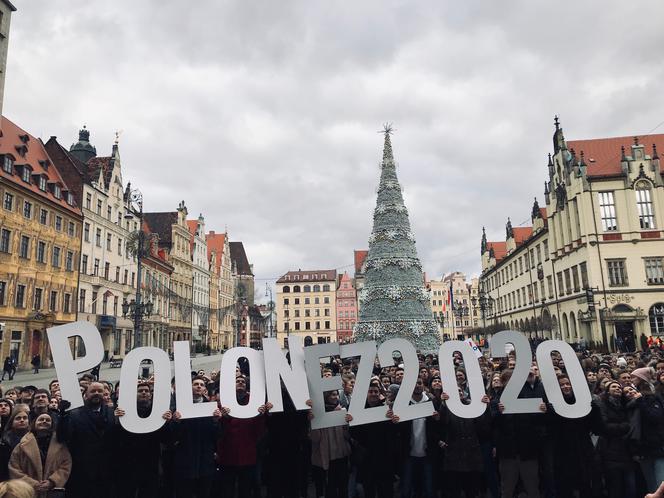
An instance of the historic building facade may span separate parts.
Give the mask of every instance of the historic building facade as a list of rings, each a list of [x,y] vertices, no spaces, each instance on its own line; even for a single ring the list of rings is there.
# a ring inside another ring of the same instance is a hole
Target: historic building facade
[[[334,342],[337,334],[336,308],[336,292],[337,274],[336,270],[311,270],[305,271],[299,270],[288,272],[277,280],[276,284],[277,288],[276,308],[277,312],[277,338],[280,344],[287,346],[289,336],[295,334],[301,337],[305,345]]]
[[[149,231],[159,236],[158,247],[163,249],[167,262],[174,267],[170,280],[171,286],[170,290],[169,311],[170,321],[169,325],[172,341],[192,341],[192,302],[193,280],[193,266],[191,252],[191,238],[186,218],[188,213],[184,201],[178,204],[177,210],[172,212],[153,212],[144,214],[144,221]]]
[[[50,158],[42,142],[2,116],[0,143],[0,258],[0,322],[1,334],[0,357],[13,356],[21,367],[29,367],[32,356],[39,354],[44,366],[50,366],[50,355],[46,333],[48,327],[73,321],[76,317],[76,291],[79,274],[78,267],[81,251],[82,216],[73,192]]]
[[[89,131],[85,128],[79,131],[79,141],[71,146],[68,152],[53,136],[46,144],[46,148],[64,177],[82,208],[83,216],[82,247],[78,296],[78,319],[92,322],[100,331],[104,348],[104,360],[114,357],[121,357],[134,346],[134,325],[130,318],[123,316],[122,303],[133,299],[136,291],[137,271],[136,256],[132,251],[132,245],[136,245],[139,233],[139,219],[127,208],[118,143],[113,144],[111,156],[97,157],[95,146],[91,146]]]
[[[631,350],[642,348],[650,335],[664,336],[664,194],[663,171],[657,151],[664,146],[664,135],[649,135],[646,140],[648,147],[637,137],[566,141],[557,119],[552,154],[548,163],[549,178],[545,185],[546,209],[540,209],[536,200],[531,213],[532,227],[513,227],[508,219],[505,242],[490,242],[482,235],[482,270],[481,284],[495,302],[491,320],[538,335],[560,338],[572,343],[592,344],[612,349]]]
[[[210,302],[211,312],[210,325],[211,348],[216,351],[233,347],[233,338],[234,292],[235,286],[233,277],[228,233],[218,234],[214,231],[206,233],[206,242],[211,263],[211,287]]]
[[[442,340],[472,338],[479,339],[483,332],[479,330],[483,325],[481,318],[478,296],[479,278],[473,278],[468,282],[465,274],[461,272],[454,272],[444,276],[441,280],[434,280],[427,282],[427,287],[430,292],[431,306],[434,317],[438,324]],[[452,289],[452,298],[450,304],[450,289]]]
[[[358,313],[357,304],[358,303],[356,291],[354,287],[353,280],[346,271],[339,277],[336,294],[336,306],[337,328],[336,341],[342,343],[350,341],[353,334],[353,329],[357,320]]]
[[[201,213],[197,220],[187,220],[190,236],[192,267],[192,294],[193,298],[192,323],[192,341],[196,351],[207,351],[210,340],[210,325],[209,321],[210,311],[210,264],[207,245],[205,238],[205,220]]]

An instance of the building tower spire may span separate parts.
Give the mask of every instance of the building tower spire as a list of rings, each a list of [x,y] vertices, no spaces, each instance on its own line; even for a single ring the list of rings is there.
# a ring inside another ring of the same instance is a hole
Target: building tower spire
[[[358,323],[355,328],[355,337],[358,341],[374,340],[380,343],[392,338],[406,338],[418,349],[429,352],[437,351],[440,343],[438,328],[431,311],[429,294],[423,286],[422,267],[416,252],[415,240],[411,232],[408,212],[404,204],[401,187],[397,177],[390,136],[395,131],[390,124],[386,124],[380,133],[384,134],[383,158],[376,207],[374,211],[372,233],[369,239],[369,250],[366,260],[365,286],[360,293],[361,306]]]
[[[482,230],[481,249],[481,255],[482,255],[486,252],[487,248],[487,240],[486,236],[485,227],[483,227]]]

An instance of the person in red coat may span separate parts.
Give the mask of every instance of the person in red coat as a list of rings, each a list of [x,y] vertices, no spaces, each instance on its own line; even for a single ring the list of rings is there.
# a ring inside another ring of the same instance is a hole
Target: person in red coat
[[[222,435],[217,442],[217,462],[220,466],[223,496],[234,496],[236,483],[238,485],[238,498],[250,498],[256,480],[257,448],[258,443],[265,431],[265,415],[273,405],[268,403],[260,406],[255,417],[246,419],[231,417],[225,411],[222,420]],[[246,377],[240,375],[236,379],[236,394],[238,402],[243,405],[249,402],[249,394]]]

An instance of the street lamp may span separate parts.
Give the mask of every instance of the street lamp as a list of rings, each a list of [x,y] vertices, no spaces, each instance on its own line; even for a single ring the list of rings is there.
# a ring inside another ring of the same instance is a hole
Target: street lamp
[[[270,299],[268,303],[269,319],[269,326],[268,337],[272,338],[273,330],[273,317],[272,317],[274,306],[272,290],[268,283],[266,283],[266,290],[265,297],[268,297],[268,292]]]
[[[453,314],[458,318],[460,322],[460,327],[464,327],[463,324],[463,318],[469,316],[470,309],[467,304],[465,304],[458,300],[456,300],[453,305]]]
[[[124,298],[122,308],[125,319],[130,312],[134,327],[134,346],[139,348],[142,344],[142,320],[145,315],[149,317],[152,312],[153,306],[151,302],[146,303],[142,303],[142,291],[141,287],[142,265],[142,260],[144,253],[144,234],[142,229],[143,219],[143,194],[137,189],[131,189],[131,183],[128,183],[125,192],[126,210],[124,218],[130,220],[138,216],[139,223],[137,234],[136,246],[134,250],[137,260],[136,298],[129,303]]]

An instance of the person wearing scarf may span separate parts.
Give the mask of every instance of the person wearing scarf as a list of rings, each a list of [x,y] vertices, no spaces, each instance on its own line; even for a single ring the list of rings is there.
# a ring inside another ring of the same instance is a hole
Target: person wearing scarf
[[[20,479],[31,485],[36,493],[36,498],[46,498],[48,492],[54,488],[63,488],[68,479],[71,471],[72,463],[70,454],[66,446],[58,441],[55,435],[54,422],[50,413],[39,414],[32,424],[32,431],[24,435],[12,453],[9,465],[9,474],[12,479]]]

